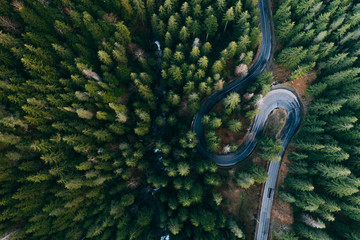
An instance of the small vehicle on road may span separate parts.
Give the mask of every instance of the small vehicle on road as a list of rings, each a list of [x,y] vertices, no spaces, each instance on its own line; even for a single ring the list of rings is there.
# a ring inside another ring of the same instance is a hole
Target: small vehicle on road
[[[271,188],[269,188],[268,193],[268,198],[271,198],[271,196],[273,189]]]

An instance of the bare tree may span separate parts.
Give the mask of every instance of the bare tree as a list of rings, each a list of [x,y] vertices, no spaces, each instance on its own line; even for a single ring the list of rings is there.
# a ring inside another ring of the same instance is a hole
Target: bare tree
[[[16,34],[14,33],[19,33],[20,24],[13,20],[9,18],[4,16],[0,16],[0,26],[4,28],[6,31]]]

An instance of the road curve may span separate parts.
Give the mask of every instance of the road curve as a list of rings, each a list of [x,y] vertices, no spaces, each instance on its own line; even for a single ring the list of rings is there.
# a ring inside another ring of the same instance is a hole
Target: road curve
[[[194,118],[192,125],[193,130],[196,132],[199,139],[199,143],[196,147],[200,154],[215,161],[219,166],[230,166],[243,160],[251,153],[256,144],[253,146],[242,146],[235,152],[231,154],[225,155],[214,154],[207,151],[204,135],[204,127],[201,122],[202,117],[210,112],[213,107],[230,93],[235,91],[239,91],[243,89],[253,82],[256,78],[264,69],[271,56],[271,30],[268,4],[267,0],[259,0],[260,17],[261,25],[262,39],[260,52],[256,61],[248,72],[246,76],[233,81],[223,88],[223,89],[216,92],[207,98],[205,102],[202,104],[201,108]]]
[[[289,87],[282,86],[282,87],[273,88],[258,105],[261,110],[260,114],[255,117],[251,131],[255,131],[257,136],[260,136],[262,132],[269,114],[275,109],[279,108],[284,109],[287,113],[287,119],[280,135],[280,138],[282,142],[283,149],[279,154],[282,158],[291,139],[300,124],[302,117],[302,105],[300,100],[294,90]],[[268,171],[269,178],[265,184],[262,199],[259,220],[256,235],[256,240],[268,240],[270,224],[271,212],[279,169],[280,169],[281,161],[277,162],[271,162]],[[256,145],[256,139],[254,139],[252,143]]]
[[[195,116],[192,124],[192,128],[197,134],[199,141],[197,149],[200,154],[215,161],[218,165],[226,167],[234,165],[242,161],[249,156],[256,146],[257,140],[262,134],[267,119],[270,113],[275,109],[279,108],[284,109],[287,113],[287,120],[280,135],[283,147],[282,151],[279,154],[282,158],[286,148],[297,129],[301,121],[302,115],[302,105],[295,91],[289,87],[275,87],[258,103],[258,107],[261,111],[254,119],[253,124],[246,139],[236,152],[224,155],[212,153],[207,151],[204,135],[204,127],[201,122],[202,117],[208,114],[214,106],[231,92],[242,90],[254,81],[259,74],[264,70],[271,56],[271,47],[272,35],[270,21],[270,10],[268,4],[268,0],[259,0],[260,18],[261,23],[262,41],[259,56],[247,75],[232,82],[221,90],[216,92],[208,98],[202,105],[200,110]],[[268,171],[269,178],[265,185],[263,193],[259,220],[255,236],[256,240],[268,240],[269,233],[271,213],[276,183],[281,161],[277,162],[271,162]]]

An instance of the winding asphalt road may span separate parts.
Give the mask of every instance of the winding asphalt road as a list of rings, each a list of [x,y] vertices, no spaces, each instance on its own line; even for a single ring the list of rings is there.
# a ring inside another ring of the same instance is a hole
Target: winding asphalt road
[[[202,117],[210,112],[213,107],[230,93],[235,91],[239,91],[243,89],[253,82],[256,78],[265,68],[271,57],[271,50],[272,32],[270,22],[270,10],[268,4],[268,0],[259,0],[260,17],[261,25],[262,39],[260,52],[256,61],[249,71],[247,75],[232,82],[221,90],[216,92],[208,98],[202,105],[200,110],[194,118],[192,125],[193,130],[197,133],[199,140],[197,147],[198,152],[205,157],[212,159],[220,166],[228,167],[236,164],[242,161],[249,156],[256,146],[257,140],[262,134],[267,119],[270,113],[275,109],[279,108],[284,109],[287,113],[287,120],[282,130],[280,137],[282,141],[283,149],[279,154],[282,158],[286,148],[292,137],[296,131],[301,121],[302,115],[302,107],[301,102],[295,92],[289,87],[279,87],[273,88],[258,104],[258,108],[262,111],[256,115],[249,133],[244,143],[240,146],[236,152],[224,155],[207,152],[204,134],[204,127],[201,123]],[[269,235],[270,222],[271,212],[274,195],[274,191],[281,162],[271,162],[268,171],[269,179],[265,184],[257,230],[255,234],[256,240],[267,240]]]
[[[204,135],[204,126],[200,123],[203,116],[208,114],[215,105],[230,93],[235,91],[239,91],[250,85],[265,68],[268,61],[269,61],[271,54],[271,30],[268,4],[266,0],[259,0],[260,17],[261,23],[262,39],[260,52],[256,61],[250,69],[245,77],[233,81],[226,86],[221,90],[216,92],[207,98],[205,102],[203,103],[199,112],[195,116],[192,125],[194,131],[196,132],[199,139],[199,143],[197,146],[198,151],[204,156],[213,160],[220,166],[231,166],[243,160],[252,152],[256,145],[256,142],[252,141],[248,141],[235,152],[227,155],[219,155],[208,152],[206,146]]]
[[[251,132],[254,131],[254,135],[260,136],[262,132],[267,119],[270,113],[275,109],[279,108],[284,109],[287,113],[287,120],[280,135],[280,138],[282,142],[283,149],[279,154],[282,158],[285,152],[285,150],[291,139],[300,124],[302,116],[302,107],[301,102],[295,92],[289,87],[282,86],[284,87],[273,88],[259,104],[260,114],[255,117]],[[268,171],[269,178],[265,184],[262,200],[257,231],[255,235],[257,240],[264,240],[268,239],[270,224],[271,212],[276,184],[281,161],[277,162],[271,162]],[[256,144],[256,139],[253,139],[252,144]]]

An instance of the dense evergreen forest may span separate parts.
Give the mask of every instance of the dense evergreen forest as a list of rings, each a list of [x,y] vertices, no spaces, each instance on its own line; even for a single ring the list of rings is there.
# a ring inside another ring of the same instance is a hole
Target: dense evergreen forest
[[[360,239],[360,199],[359,195],[360,177],[359,159],[360,153],[359,111],[360,105],[359,65],[360,5],[354,1],[285,0],[277,2],[276,11],[274,19],[276,38],[284,46],[277,56],[277,61],[284,66],[293,70],[289,80],[302,76],[315,69],[317,74],[317,79],[307,90],[307,94],[313,98],[302,124],[300,131],[294,140],[294,151],[289,154],[292,164],[289,168],[291,172],[285,182],[288,187],[279,193],[280,197],[292,204],[295,212],[294,230],[297,236],[285,233],[280,239],[353,239]]]
[[[197,143],[196,135],[190,130],[193,116],[199,108],[201,100],[230,81],[237,66],[247,69],[254,58],[260,38],[257,0],[213,1],[206,0],[176,1],[133,0],[111,1],[71,0],[40,1],[28,0],[0,0],[0,182],[0,233],[15,239],[156,239],[170,234],[171,239],[236,239],[245,237],[238,220],[222,211],[222,195],[214,190],[223,180],[215,163],[198,155],[194,149]],[[266,175],[263,169],[254,169],[252,176]],[[219,125],[219,119],[212,119],[213,124]],[[238,124],[230,123],[235,132]],[[161,46],[154,45],[157,40]]]
[[[251,239],[253,232],[245,232],[243,218],[223,210],[226,203],[218,189],[230,180],[243,190],[265,182],[268,176],[262,165],[251,164],[246,170],[237,168],[234,175],[224,174],[212,160],[202,158],[196,151],[197,137],[191,129],[192,120],[204,99],[236,78],[246,74],[256,56],[261,39],[258,0],[110,0],[104,1],[80,0],[0,0],[0,237],[7,236],[11,239],[157,239],[168,235],[172,239]],[[278,45],[275,55],[277,63],[292,70],[289,82],[315,70],[318,78],[306,91],[312,99],[292,147],[290,172],[286,179],[286,188],[279,190],[278,195],[293,206],[295,218],[292,232],[279,233],[277,239],[360,239],[360,203],[359,186],[360,126],[358,122],[360,103],[359,65],[360,43],[360,4],[350,0],[275,0],[273,4],[275,33]],[[257,113],[255,103],[270,90],[274,78],[271,72],[262,73],[245,94],[232,93],[210,114],[202,119],[208,150],[224,154],[236,150],[239,145],[226,143],[218,132],[225,131],[235,134],[246,132],[251,120]],[[259,141],[258,153],[261,160],[278,162],[281,143],[272,136],[266,136]]]

